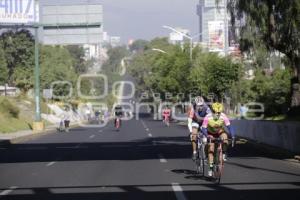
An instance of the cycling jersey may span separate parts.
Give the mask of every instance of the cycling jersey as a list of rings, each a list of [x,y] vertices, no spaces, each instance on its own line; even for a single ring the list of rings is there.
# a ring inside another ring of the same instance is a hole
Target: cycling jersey
[[[225,126],[228,127],[230,127],[230,123],[229,118],[225,115],[227,114],[221,113],[220,117],[218,119],[214,118],[213,114],[209,114],[205,117],[203,121],[202,126],[205,129],[207,129],[207,133],[213,135],[219,135],[225,132]]]
[[[198,111],[195,111],[196,107],[197,106],[193,105],[189,108],[188,115],[188,127],[190,132],[192,132],[192,124],[195,123],[199,124],[198,128],[199,127],[200,128],[203,122],[204,117],[208,114],[211,113],[210,108],[206,105],[204,105],[202,109],[198,109]]]
[[[211,113],[211,112],[208,106],[206,105],[204,105],[202,109],[200,109],[196,110],[196,106],[193,106],[190,110],[188,116],[189,114],[189,118],[191,118],[193,122],[199,123],[201,125],[205,116],[210,113]]]
[[[171,110],[169,109],[165,109],[163,112],[163,116],[170,116],[171,114]]]

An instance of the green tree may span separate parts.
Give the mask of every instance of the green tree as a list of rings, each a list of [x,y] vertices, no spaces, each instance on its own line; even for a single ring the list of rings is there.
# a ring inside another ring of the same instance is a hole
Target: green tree
[[[118,71],[120,68],[121,60],[125,57],[129,55],[129,51],[127,50],[125,46],[120,46],[122,47],[117,47],[109,49],[107,53],[109,58],[103,65],[102,67],[105,72],[118,72]]]
[[[85,52],[83,47],[76,45],[68,45],[70,46],[66,46],[66,47],[73,59],[73,66],[77,74],[83,74],[87,72],[88,67],[89,63],[84,59],[85,56]]]
[[[288,104],[290,96],[290,91],[289,89],[291,85],[290,81],[291,75],[289,70],[276,69],[272,74],[266,74],[264,70],[259,69],[255,72],[255,76],[253,80],[243,80],[241,84],[242,86],[242,102],[247,102],[251,101],[264,103],[265,108],[265,112],[266,116],[272,116],[286,113],[288,108]]]
[[[300,48],[300,39],[299,34],[300,30],[300,1],[294,0],[259,0],[255,1],[233,0],[229,0],[228,7],[232,17],[232,22],[234,25],[236,17],[240,18],[244,16],[246,17],[244,26],[252,29],[254,34],[253,36],[259,38],[264,45],[269,49],[281,52],[289,58],[293,71],[293,75],[291,79],[293,84],[300,84],[300,58],[299,54]],[[300,106],[300,98],[299,91],[293,90],[292,93],[293,100],[291,106],[296,107]],[[253,43],[249,39],[248,46],[251,47]],[[245,28],[242,31],[247,29]]]
[[[0,73],[1,71],[0,76],[0,85],[6,84],[8,80],[8,72],[7,63],[5,57],[5,52],[4,54],[2,43],[0,43]]]
[[[149,42],[145,40],[139,39],[141,40],[137,40],[132,43],[129,48],[130,48],[130,51],[133,52],[135,51],[136,52],[144,51],[146,49],[147,45]]]
[[[191,66],[188,55],[186,51],[182,50],[180,46],[169,44],[167,38],[156,38],[150,42],[145,49],[145,51],[135,54],[131,63],[129,70],[132,76],[135,77],[137,84],[137,90],[141,92],[146,90],[161,94],[163,101],[165,98],[164,94],[168,92],[176,95],[179,93],[185,93],[189,87],[189,82],[187,78],[189,75]],[[154,49],[157,49],[161,51],[155,51]]]
[[[29,31],[25,30],[21,30],[15,32],[11,31],[5,32],[0,36],[0,39],[2,42],[8,69],[8,77],[10,84],[13,84],[25,91],[33,87],[33,80],[32,76],[34,67],[34,42],[33,37]]]
[[[74,69],[73,64],[73,59],[69,52],[66,48],[57,46],[53,47],[54,46],[42,46],[40,52],[41,82],[41,88],[44,89],[50,88],[52,83],[59,81],[67,81],[71,83],[74,88],[75,86],[77,76]],[[65,96],[68,94],[70,86],[66,85],[67,84],[61,85],[57,84],[54,89],[55,89],[54,93],[58,96]]]
[[[198,55],[195,61],[195,65],[191,72],[190,79],[193,86],[198,88],[198,89],[202,94],[207,95],[209,93],[213,93],[219,98],[223,98],[226,92],[228,93],[232,87],[233,84],[237,82],[239,78],[239,74],[240,64],[234,62],[228,58],[223,58],[214,53],[202,53]]]

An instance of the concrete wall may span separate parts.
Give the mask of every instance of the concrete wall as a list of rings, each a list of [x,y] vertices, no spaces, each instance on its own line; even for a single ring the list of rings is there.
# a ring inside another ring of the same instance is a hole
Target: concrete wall
[[[236,135],[239,136],[251,139],[267,144],[278,147],[295,152],[300,153],[300,122],[276,122],[262,121],[240,120],[235,120],[231,122],[233,123]]]

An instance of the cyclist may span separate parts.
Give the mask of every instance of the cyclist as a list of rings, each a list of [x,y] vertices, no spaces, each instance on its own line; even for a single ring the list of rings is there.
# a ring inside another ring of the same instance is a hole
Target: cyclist
[[[197,156],[197,139],[204,117],[211,112],[210,109],[201,96],[197,96],[199,97],[196,97],[190,108],[188,115],[188,127],[190,132],[190,136],[192,144],[192,148],[193,152],[192,155],[192,159],[195,160]]]
[[[228,145],[228,137],[224,127],[226,127],[228,131],[227,131],[231,138],[234,140],[234,134],[228,117],[223,113],[223,105],[217,102],[212,104],[212,109],[213,113],[207,115],[204,119],[202,126],[202,131],[204,135],[208,138],[208,141],[215,138],[221,138],[224,142],[222,146],[223,156],[223,160],[226,161],[226,156]],[[215,144],[213,142],[209,142],[208,145],[208,163],[209,165],[208,176],[212,176],[213,160],[215,148]]]
[[[65,131],[68,132],[69,132],[69,130],[71,115],[72,115],[70,110],[66,107],[64,110],[64,111],[61,115],[62,117],[62,121],[64,125]]]
[[[114,111],[115,116],[114,125],[116,127],[117,118],[119,121],[119,126],[121,126],[121,117],[123,117],[123,114],[122,107],[118,105],[118,106],[115,107],[115,113]]]
[[[165,109],[163,109],[163,114],[162,112],[163,118],[163,122],[167,124],[169,127],[169,123],[171,114],[171,110],[168,105],[167,105]]]

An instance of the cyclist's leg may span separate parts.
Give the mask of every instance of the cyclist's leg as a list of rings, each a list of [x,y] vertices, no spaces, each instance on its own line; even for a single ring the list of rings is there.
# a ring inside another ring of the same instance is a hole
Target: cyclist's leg
[[[194,127],[192,128],[191,139],[192,147],[193,154],[192,156],[194,161],[196,159],[197,151],[197,142],[198,132],[198,128]]]
[[[214,142],[208,141],[209,142],[208,145],[208,164],[209,168],[208,173],[209,176],[212,176],[212,171],[213,167],[214,157],[215,146]]]
[[[226,133],[224,132],[222,133],[221,133],[220,137],[224,142],[222,144],[223,158],[224,162],[226,160],[228,147],[228,137]]]
[[[209,166],[212,166],[213,164],[214,158],[215,144],[213,142],[209,142],[208,145],[208,162]]]
[[[191,139],[193,152],[195,152],[197,149],[197,140],[198,132],[198,128],[194,127],[192,128]]]

